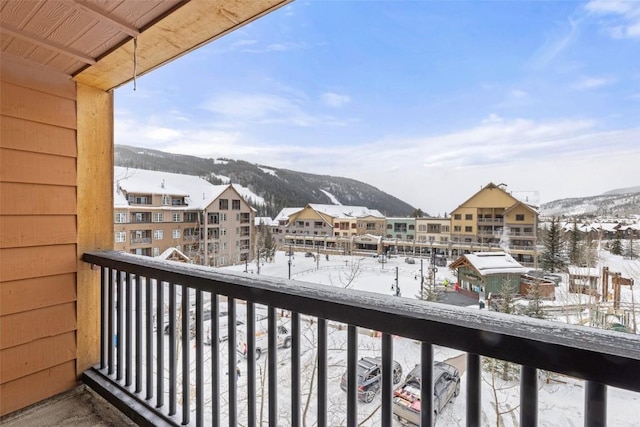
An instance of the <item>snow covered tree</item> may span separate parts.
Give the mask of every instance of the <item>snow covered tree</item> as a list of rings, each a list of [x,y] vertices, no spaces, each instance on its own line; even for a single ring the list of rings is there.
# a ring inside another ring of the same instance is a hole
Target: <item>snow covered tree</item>
[[[560,270],[564,267],[565,263],[562,257],[561,250],[562,248],[561,233],[559,222],[556,218],[553,218],[549,227],[546,231],[544,238],[544,250],[541,257],[541,264],[544,269],[553,273]]]
[[[623,250],[621,242],[619,238],[616,238],[612,243],[610,250],[610,252],[614,255],[622,255],[622,250]]]
[[[638,256],[637,251],[638,253],[637,243],[635,243],[633,237],[631,237],[627,242],[625,246],[624,252],[624,256],[625,258],[633,260],[633,259],[638,258]]]

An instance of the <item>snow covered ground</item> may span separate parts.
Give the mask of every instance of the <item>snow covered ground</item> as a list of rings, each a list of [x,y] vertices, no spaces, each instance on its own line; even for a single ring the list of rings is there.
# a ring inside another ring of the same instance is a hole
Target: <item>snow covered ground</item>
[[[386,264],[379,263],[377,258],[335,256],[315,258],[305,257],[303,253],[297,253],[292,257],[291,275],[294,279],[393,295],[397,268],[399,286],[403,297],[413,298],[420,292],[420,259],[414,264],[405,263],[403,258],[390,258]],[[575,426],[583,424],[584,402],[584,384],[580,381],[560,375],[540,373],[539,390],[539,426]],[[487,371],[483,371],[482,396],[482,425],[498,425],[496,412],[503,412],[499,425],[518,426],[519,381],[504,381]],[[346,368],[346,330],[330,328],[329,336],[328,397],[329,426],[346,425],[346,395],[340,388],[340,379]],[[316,379],[313,374],[315,363],[315,325],[303,321],[302,368],[301,378],[303,411],[307,425],[313,425],[316,417]],[[607,414],[609,426],[640,426],[640,394],[609,388],[607,399]],[[288,350],[278,350],[279,365],[279,425],[289,425],[291,372]],[[462,393],[438,416],[437,425],[450,426],[465,425],[466,375],[462,372]],[[400,363],[405,374],[416,364],[420,357],[419,342],[397,337],[394,341],[394,359]],[[258,375],[257,418],[267,425],[268,413],[266,390],[266,358],[262,357],[257,362]],[[601,261],[609,264],[611,271],[620,271],[640,281],[640,261],[630,262],[618,257],[602,254]],[[259,274],[278,277],[289,277],[288,257],[282,252],[277,252],[274,262],[261,264]],[[380,424],[380,396],[368,404],[359,403],[358,412],[362,425],[375,426]],[[221,423],[225,423],[228,394],[226,375],[228,375],[226,342],[221,342],[220,349],[223,364],[219,367],[222,380],[221,399]],[[238,415],[242,425],[246,419],[246,362],[241,359],[238,389],[239,404]],[[380,356],[380,338],[359,334],[359,356]],[[436,347],[435,360],[445,361],[462,355],[458,350]],[[561,304],[577,297],[566,292],[566,283],[560,283],[555,304]],[[454,284],[456,275],[445,267],[440,267],[436,276],[436,283],[442,283],[446,278]],[[622,299],[639,301],[640,286],[635,286],[633,297],[630,289],[623,289]],[[210,370],[210,351],[208,346],[205,350],[205,368]],[[248,265],[248,271],[257,274],[257,264]],[[227,267],[234,271],[245,271],[243,266]],[[424,269],[425,275],[429,264],[425,259]],[[570,320],[566,315],[560,321]],[[206,379],[210,372],[205,372]],[[205,421],[210,421],[210,414]]]

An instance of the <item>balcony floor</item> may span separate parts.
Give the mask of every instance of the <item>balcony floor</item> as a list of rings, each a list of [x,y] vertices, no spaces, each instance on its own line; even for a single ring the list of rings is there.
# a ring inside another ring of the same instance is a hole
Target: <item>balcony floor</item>
[[[36,404],[0,418],[0,424],[4,427],[31,426],[46,425],[51,427],[58,426],[90,427],[125,426],[132,426],[136,425],[116,408],[86,386],[82,385]]]

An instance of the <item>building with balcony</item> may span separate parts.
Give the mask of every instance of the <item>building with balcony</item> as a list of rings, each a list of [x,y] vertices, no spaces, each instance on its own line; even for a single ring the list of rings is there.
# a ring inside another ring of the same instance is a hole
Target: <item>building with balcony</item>
[[[317,387],[312,411],[318,425],[327,426],[328,322],[347,324],[348,343],[347,364],[346,426],[357,426],[357,391],[358,329],[381,331],[381,426],[391,426],[393,335],[406,336],[420,343],[423,383],[431,382],[434,345],[452,347],[468,353],[466,373],[466,424],[480,425],[480,355],[497,358],[521,365],[520,426],[536,425],[538,369],[569,374],[585,383],[584,414],[586,426],[606,423],[607,386],[639,391],[640,339],[633,335],[527,319],[512,320],[498,315],[408,299],[400,306],[390,296],[238,273],[234,274],[115,251],[114,162],[114,89],[182,55],[288,3],[276,0],[245,1],[227,0],[156,1],[84,2],[15,1],[2,3],[1,94],[0,265],[0,417],[86,384],[140,425],[204,425],[205,413],[219,424],[221,418],[235,426],[240,404],[252,415],[257,414],[256,360],[247,357],[247,399],[239,400],[235,371],[237,359],[235,322],[228,322],[228,344],[219,346],[217,305],[212,303],[205,321],[204,298],[213,303],[225,298],[232,317],[243,300],[249,326],[257,304],[267,306],[269,327],[268,378],[260,385],[267,395],[264,412],[268,425],[280,425],[279,411],[285,404],[292,409],[288,422],[300,426],[302,411],[300,376],[301,317],[312,316],[317,338]],[[278,396],[277,312],[280,308],[291,312],[291,393]],[[232,213],[235,194],[230,188],[211,211],[203,211],[204,233],[223,235],[221,213]],[[150,239],[142,225],[153,221],[154,209],[141,210],[146,191],[140,193],[135,239]],[[432,390],[422,388],[422,425],[432,425]],[[210,360],[203,359],[206,328],[212,329]],[[197,240],[200,232],[196,226],[183,228],[184,235]],[[229,361],[224,365],[215,358],[226,348]],[[205,255],[222,242],[207,242]],[[257,344],[251,337],[247,344],[250,352]],[[52,420],[44,418],[33,425],[45,425]],[[178,366],[177,342],[183,353]],[[227,384],[223,403],[220,385]],[[166,319],[168,335],[159,327]]]
[[[254,209],[244,199],[232,184],[214,185],[199,177],[163,172],[129,168],[114,167],[114,249],[138,255],[158,256],[168,248],[176,248],[189,257],[193,263],[212,266],[222,266],[243,263],[253,258],[252,243]]]
[[[452,252],[456,255],[485,250],[499,250],[507,248],[517,261],[526,266],[536,266],[538,257],[537,244],[538,213],[537,208],[522,201],[507,192],[505,184],[497,185],[490,183],[460,205],[451,214],[451,224],[450,237]]]

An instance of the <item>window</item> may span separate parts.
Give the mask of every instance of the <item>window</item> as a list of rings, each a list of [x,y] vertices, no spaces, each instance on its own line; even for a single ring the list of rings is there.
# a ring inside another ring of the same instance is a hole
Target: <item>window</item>
[[[181,222],[182,218],[182,214],[178,212],[179,213],[174,213],[172,214],[172,218],[173,222]]]
[[[115,234],[115,242],[117,243],[121,243],[126,242],[126,232],[124,231],[116,231]]]
[[[418,231],[423,232],[427,231],[426,230],[426,225],[419,225],[418,227]]]
[[[240,210],[240,205],[241,207],[240,201],[241,200],[232,200],[232,210]]]
[[[153,256],[158,256],[160,255],[160,251],[159,248],[155,247],[157,248],[153,248]]]
[[[408,230],[415,230],[415,226],[410,224],[408,228],[410,229]]]
[[[221,228],[220,229],[220,235],[226,235],[227,233],[227,229],[223,227]]]
[[[524,214],[517,214],[515,215],[516,221],[524,221],[525,218]]]
[[[167,195],[163,195],[161,201],[162,205],[170,205],[171,201],[171,198]]]
[[[465,226],[465,232],[471,232],[473,231],[473,227],[471,226]]]
[[[115,223],[126,223],[126,213],[118,212],[119,213],[115,213]]]
[[[220,247],[221,251],[225,251],[227,248],[227,242],[221,242],[221,243]]]
[[[389,230],[393,229],[393,228],[392,224],[387,224],[386,228]]]
[[[187,222],[197,222],[198,220],[198,214],[194,212],[188,212],[184,214],[184,221]]]
[[[471,214],[465,214],[465,220],[471,220],[473,219],[473,215]]]
[[[221,213],[220,216],[220,221],[226,221],[227,219],[227,214],[225,213]]]
[[[222,210],[228,210],[228,199],[220,199],[219,202],[219,209]]]
[[[461,214],[454,214],[454,220],[461,220]]]
[[[161,212],[154,212],[153,215],[153,222],[163,222],[163,213]]]
[[[162,240],[163,238],[163,230],[154,230],[154,240]]]
[[[172,232],[172,238],[177,239],[179,239],[181,236],[181,230],[179,229],[174,229]]]
[[[460,232],[461,230],[461,226],[454,226],[454,232]]]

